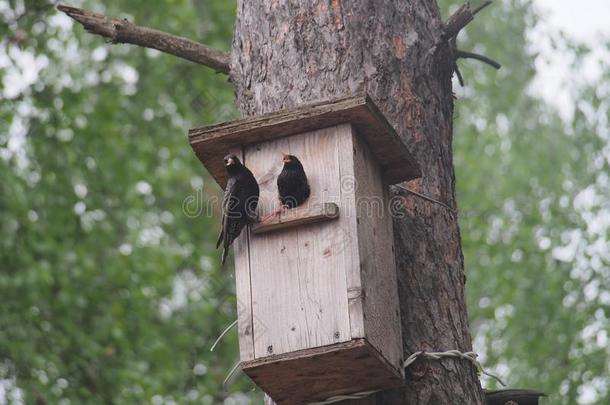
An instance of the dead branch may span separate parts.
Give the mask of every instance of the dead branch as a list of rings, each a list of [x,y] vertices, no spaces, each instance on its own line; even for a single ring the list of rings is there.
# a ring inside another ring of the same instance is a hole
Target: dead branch
[[[127,43],[158,50],[211,68],[221,73],[229,74],[230,70],[229,61],[229,54],[189,39],[153,29],[136,25],[125,19],[110,18],[98,13],[59,4],[57,8],[81,24],[89,32],[109,39],[110,43]]]
[[[491,66],[496,69],[500,69],[501,65],[496,61],[486,56],[475,53],[464,51],[458,49],[456,52],[456,58],[471,59],[478,60]]]
[[[480,6],[473,10],[471,9],[469,1],[465,3],[448,18],[444,26],[445,38],[450,39],[454,37],[467,25],[473,20],[475,15],[483,9],[488,6],[493,2],[491,1],[486,1]]]
[[[456,211],[446,204],[442,202],[432,198],[425,195],[403,186],[398,184],[393,186],[394,193],[401,195],[413,195],[435,204],[439,205],[448,210],[451,214],[455,215]]]
[[[459,32],[468,24],[474,19],[474,17],[470,8],[470,4],[467,2],[461,6],[449,17],[444,25],[444,38],[449,39],[456,37]]]
[[[458,79],[458,81],[461,87],[464,87],[465,83],[462,75],[456,62],[454,65],[454,72],[455,72]]]
[[[486,56],[471,52],[461,50],[457,48],[457,36],[461,30],[473,20],[475,15],[493,2],[491,1],[486,1],[482,4],[473,10],[468,2],[465,3],[449,17],[444,25],[444,33],[442,37],[449,45],[452,55],[453,70],[457,75],[460,85],[464,87],[464,81],[457,64],[457,59],[473,59],[488,64],[496,69],[500,69],[501,65],[494,60]]]
[[[457,58],[455,54],[457,50],[457,38],[454,36],[449,40],[450,50],[452,54],[453,66],[453,70],[455,73],[458,79],[459,83],[461,87],[464,87],[465,83],[457,62]]]
[[[488,6],[491,5],[492,1],[490,0],[485,2],[481,5],[472,11],[473,16],[475,15],[482,10]]]

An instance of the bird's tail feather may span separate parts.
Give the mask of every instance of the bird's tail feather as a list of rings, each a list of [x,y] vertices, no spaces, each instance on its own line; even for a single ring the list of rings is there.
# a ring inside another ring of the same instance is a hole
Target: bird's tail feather
[[[216,245],[216,248],[217,250],[220,245],[222,240],[223,240],[224,231],[222,228],[221,230],[218,237]]]
[[[229,252],[229,249],[234,239],[229,235],[227,235],[224,239],[223,247],[222,262],[223,267],[224,265]]]
[[[221,262],[222,266],[224,266],[228,253],[228,246],[227,248],[223,248],[222,260]]]
[[[222,262],[221,262],[223,267],[224,265],[229,252],[229,248],[231,244],[233,241],[231,237],[231,234],[225,234],[223,231],[223,245]]]

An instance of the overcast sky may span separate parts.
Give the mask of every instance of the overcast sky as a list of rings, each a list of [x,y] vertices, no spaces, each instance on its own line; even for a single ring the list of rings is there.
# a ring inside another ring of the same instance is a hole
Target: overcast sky
[[[606,36],[610,35],[610,0],[534,0],[541,11],[549,11],[548,17],[549,21],[553,26],[560,27],[570,34],[579,39],[585,41],[595,41],[599,39],[600,33],[605,33]]]
[[[536,49],[542,51],[543,58],[537,58],[536,65],[538,75],[532,86],[532,90],[543,97],[550,103],[558,107],[564,117],[569,117],[573,101],[565,84],[566,82],[578,84],[584,81],[596,79],[601,72],[597,61],[601,59],[610,60],[610,55],[603,45],[604,41],[610,41],[610,0],[533,0],[543,17],[540,25],[531,35],[532,46]],[[582,42],[596,50],[587,61],[582,69],[576,72],[569,70],[568,61],[562,51],[554,51],[546,40],[549,34],[561,30],[571,38]]]

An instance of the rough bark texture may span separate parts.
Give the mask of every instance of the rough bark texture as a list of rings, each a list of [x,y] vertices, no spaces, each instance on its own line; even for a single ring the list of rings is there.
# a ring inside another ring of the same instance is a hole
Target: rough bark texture
[[[323,0],[319,1],[239,0],[230,74],[236,88],[237,104],[243,115],[259,114],[323,98],[330,98],[353,93],[363,84],[422,166],[423,178],[408,185],[456,209],[451,143],[453,104],[451,82],[453,61],[449,48],[442,39],[443,28],[436,2],[429,0],[396,1],[388,0]],[[406,218],[394,220],[396,255],[401,303],[404,350],[407,355],[418,350],[438,351],[451,349],[470,350],[471,346],[464,292],[463,260],[457,219],[444,207],[413,197],[405,197]],[[441,361],[418,361],[408,369],[404,388],[376,395],[375,404],[483,404],[482,393],[474,368],[470,363],[450,359]]]

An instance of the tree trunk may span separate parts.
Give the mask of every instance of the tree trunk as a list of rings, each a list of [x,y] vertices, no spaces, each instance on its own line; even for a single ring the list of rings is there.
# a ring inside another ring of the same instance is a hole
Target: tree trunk
[[[239,0],[230,74],[236,90],[237,105],[243,115],[259,114],[301,104],[305,102],[351,94],[364,86],[414,154],[422,168],[423,179],[409,183],[410,187],[455,207],[455,182],[452,158],[452,125],[453,103],[451,82],[452,62],[449,49],[442,39],[443,28],[436,2],[429,0],[394,1],[390,0],[327,0],[311,1],[261,0]],[[394,230],[405,357],[416,351],[472,350],[464,293],[464,269],[457,219],[443,207],[412,197],[404,197],[406,217],[394,220]],[[419,360],[407,370],[404,388],[378,394],[373,402],[377,404],[483,404],[483,396],[475,370],[470,362],[448,359],[440,361]]]

